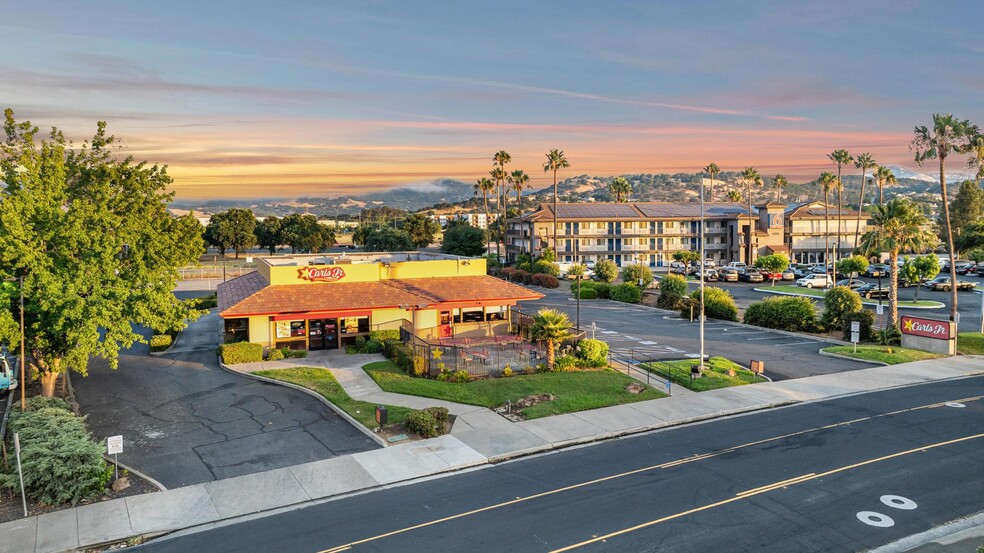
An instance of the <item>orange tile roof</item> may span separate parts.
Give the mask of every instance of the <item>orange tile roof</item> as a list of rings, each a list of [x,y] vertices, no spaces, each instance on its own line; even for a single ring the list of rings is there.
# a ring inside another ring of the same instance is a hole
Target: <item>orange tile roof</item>
[[[503,300],[512,301],[539,299],[544,295],[490,276],[452,277],[390,280],[375,282],[332,283],[264,286],[266,282],[259,276],[259,288],[251,273],[219,285],[217,291],[220,313],[223,318],[270,314],[315,312],[347,310],[394,308],[450,302]]]

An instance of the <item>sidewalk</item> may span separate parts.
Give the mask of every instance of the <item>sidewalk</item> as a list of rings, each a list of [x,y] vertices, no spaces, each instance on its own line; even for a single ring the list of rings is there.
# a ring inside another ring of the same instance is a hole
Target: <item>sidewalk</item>
[[[0,525],[0,552],[57,552],[121,540],[134,536],[149,536],[282,507],[301,505],[333,496],[480,465],[522,455],[644,431],[778,406],[953,378],[984,374],[984,357],[962,356],[790,380],[755,384],[641,402],[521,422],[512,424],[490,410],[451,404],[461,410],[450,435],[351,455],[156,493],[113,500],[15,521]],[[350,355],[351,361],[342,363],[332,356],[332,372],[363,397],[381,397],[382,392],[358,376],[365,359]],[[310,366],[321,356],[289,362]],[[263,368],[275,368],[275,363],[263,363]]]

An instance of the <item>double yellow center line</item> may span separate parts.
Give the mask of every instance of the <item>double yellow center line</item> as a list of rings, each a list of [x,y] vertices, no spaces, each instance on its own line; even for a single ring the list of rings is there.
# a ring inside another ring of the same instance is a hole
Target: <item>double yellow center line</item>
[[[980,400],[984,395],[944,401],[850,420],[812,428],[755,441],[703,454],[698,454],[688,457],[607,476],[511,500],[402,528],[320,551],[319,553],[339,553],[350,549],[355,546],[379,540],[505,507],[609,481],[658,469],[665,469],[727,454],[738,450],[828,429],[851,425],[857,423],[919,410],[937,408],[951,402],[968,402]],[[754,495],[754,490],[750,490],[742,495],[724,502],[703,507],[709,508]],[[819,477],[811,474],[794,479],[798,483],[808,476]],[[672,517],[685,515],[695,511],[689,511]],[[770,490],[778,484],[771,484],[766,491]]]

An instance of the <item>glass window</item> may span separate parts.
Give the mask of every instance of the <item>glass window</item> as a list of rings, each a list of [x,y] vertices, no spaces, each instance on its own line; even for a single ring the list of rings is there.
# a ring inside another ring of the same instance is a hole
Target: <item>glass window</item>
[[[306,321],[301,320],[299,321],[290,321],[290,337],[302,337],[306,336]]]
[[[479,322],[483,320],[483,310],[480,306],[475,308],[465,308],[461,309],[461,316],[462,322]]]
[[[237,319],[226,319],[224,323],[225,324],[224,341],[226,343],[230,343],[248,341],[248,318],[239,318]]]

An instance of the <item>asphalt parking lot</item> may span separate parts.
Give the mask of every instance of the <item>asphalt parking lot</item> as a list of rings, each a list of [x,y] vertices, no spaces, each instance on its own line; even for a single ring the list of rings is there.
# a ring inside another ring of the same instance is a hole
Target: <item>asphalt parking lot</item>
[[[591,335],[593,322],[595,336],[609,343],[611,349],[621,355],[640,360],[664,360],[699,357],[698,323],[682,319],[675,314],[649,307],[604,300],[581,300],[580,305],[581,328]],[[837,343],[804,335],[793,335],[724,321],[708,320],[705,324],[705,354],[726,357],[747,367],[751,360],[763,360],[767,376],[778,380],[854,370],[873,366],[864,362],[820,356],[818,350]],[[523,304],[522,309],[533,312],[541,307],[554,307],[567,313],[575,321],[577,304],[566,287],[548,291],[542,300]]]
[[[92,360],[88,377],[72,376],[77,398],[91,432],[98,440],[122,433],[125,449],[119,460],[149,475],[169,488],[226,478],[378,448],[377,444],[315,398],[295,390],[229,373],[219,367],[215,355],[217,315],[212,314],[191,325],[172,352],[151,357],[145,344],[121,352],[119,369],[112,371],[103,360]]]

